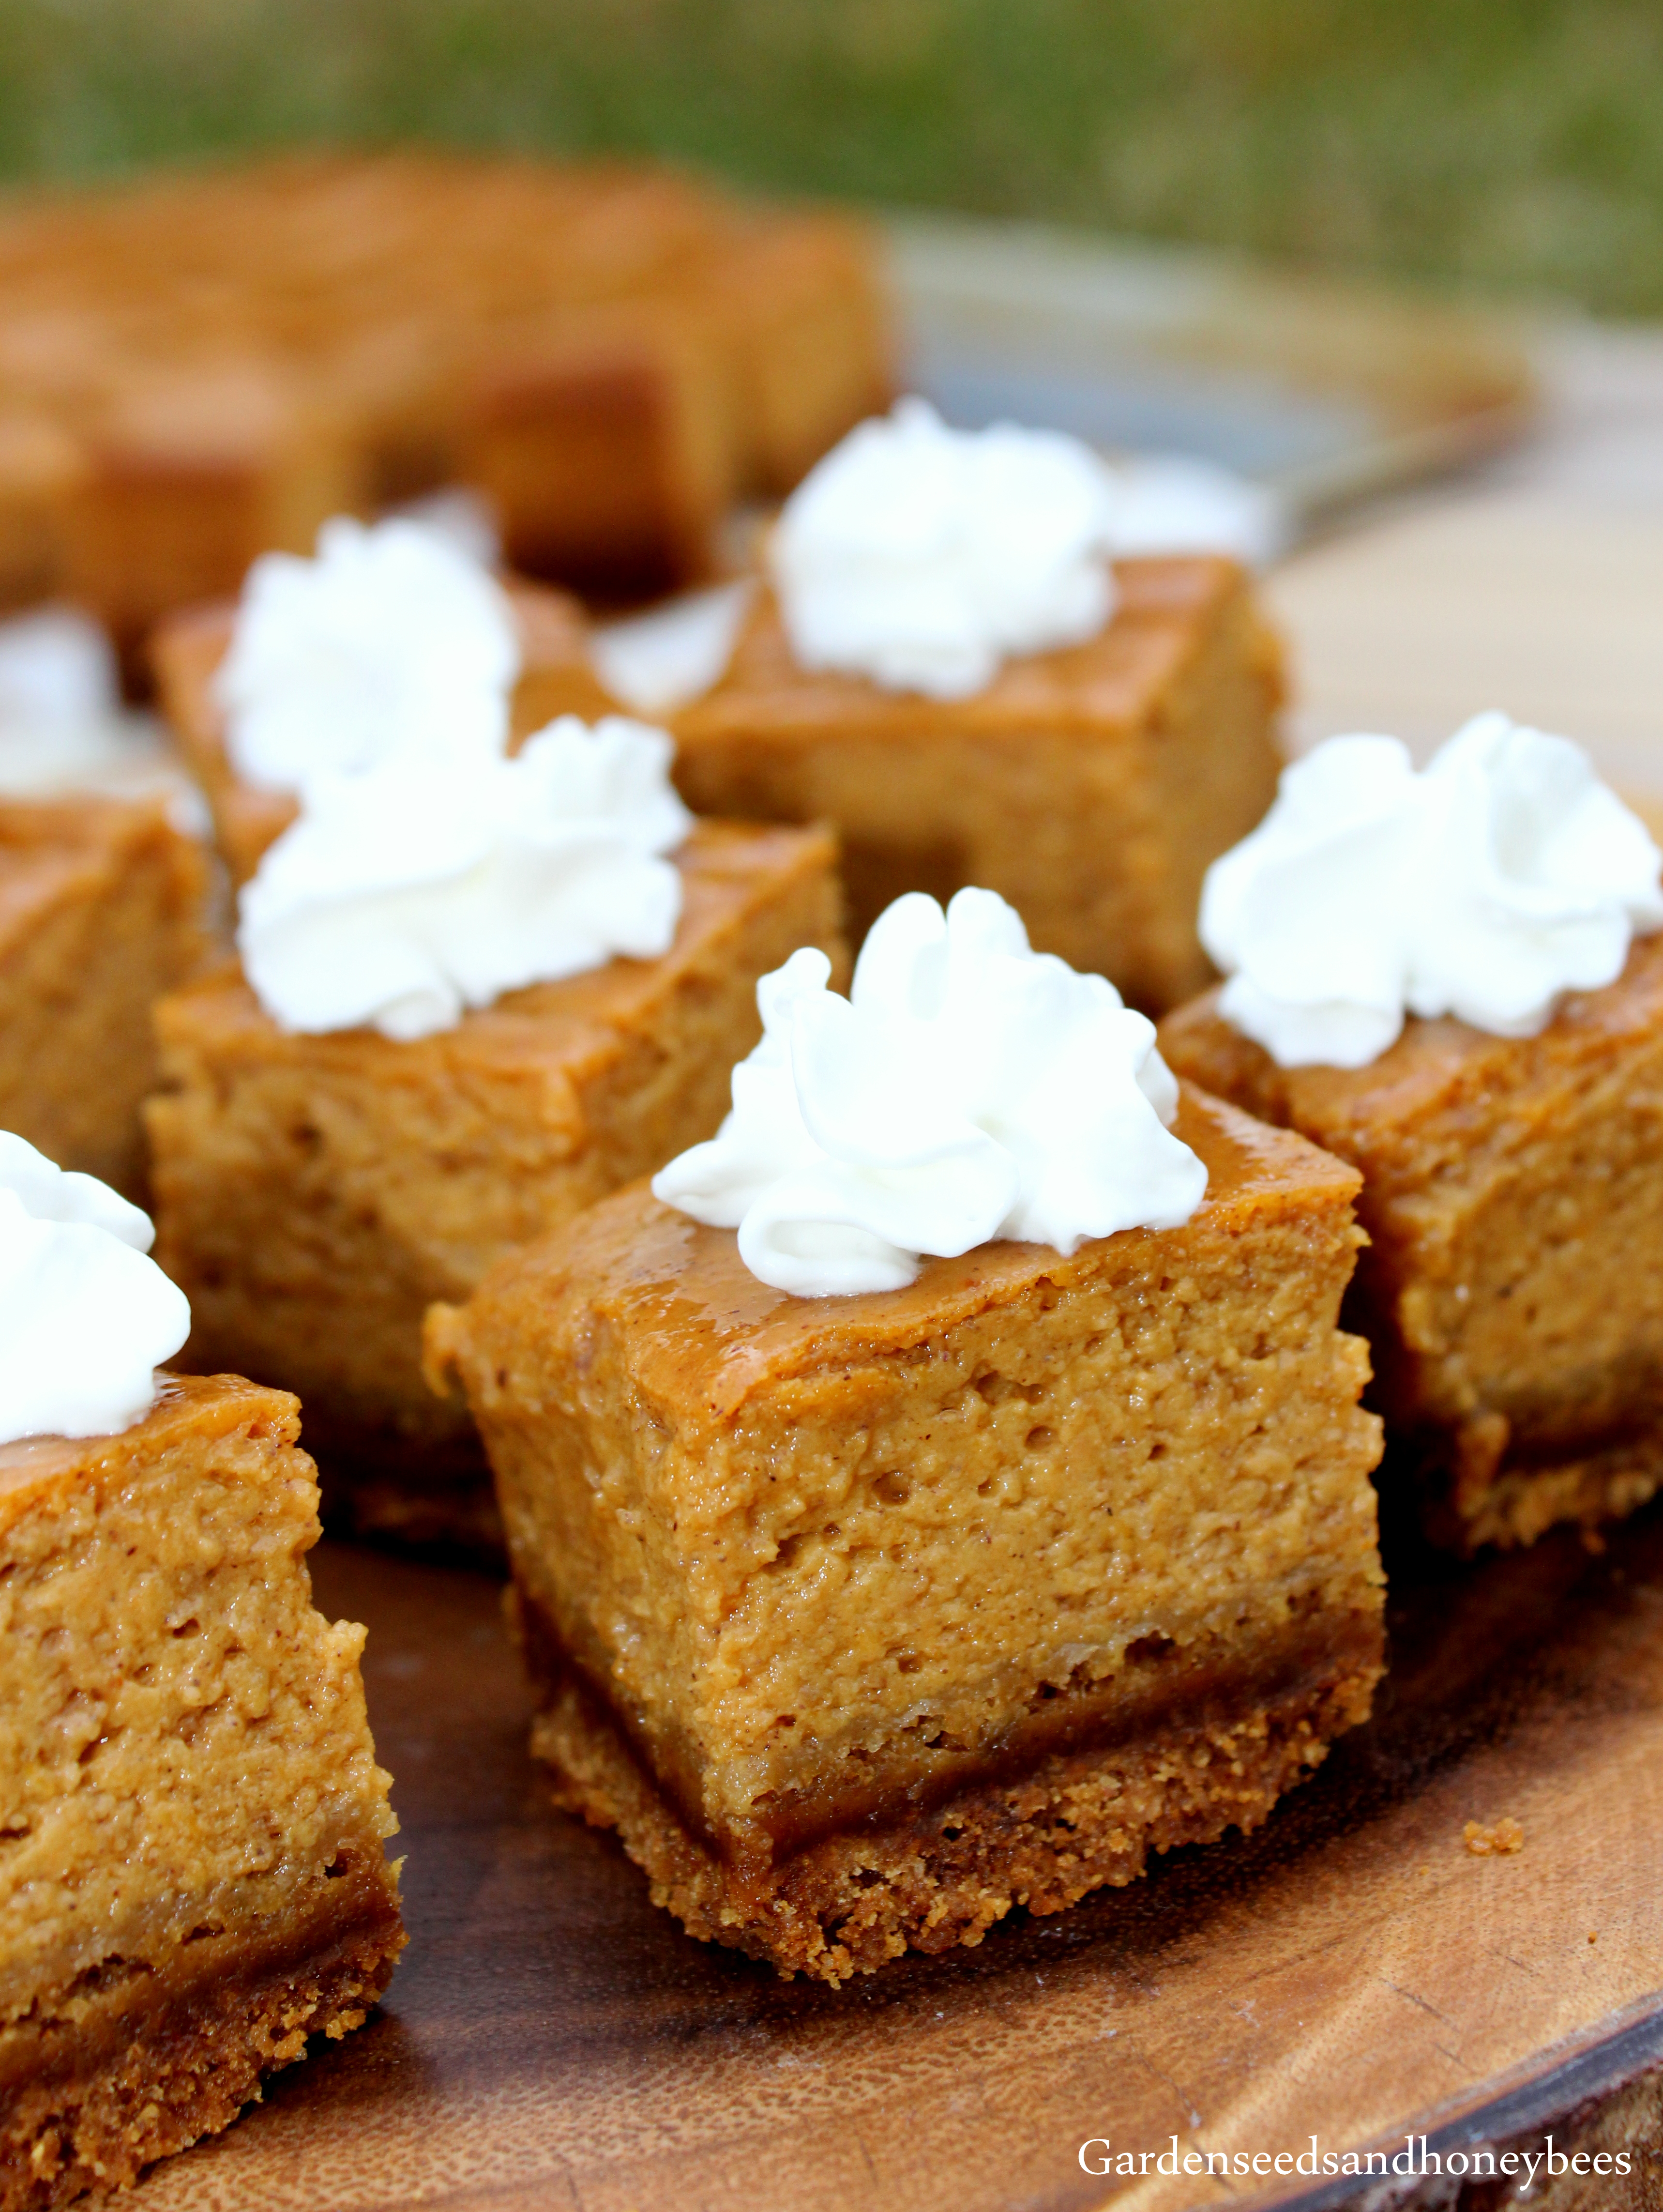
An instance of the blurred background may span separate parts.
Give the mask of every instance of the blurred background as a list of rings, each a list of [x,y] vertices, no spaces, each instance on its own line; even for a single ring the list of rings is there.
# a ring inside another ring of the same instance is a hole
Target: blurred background
[[[1275,563],[1266,586],[1300,675],[1290,743],[1358,726],[1396,730],[1423,752],[1470,710],[1494,704],[1584,738],[1630,790],[1663,794],[1655,708],[1663,682],[1663,9],[1644,0],[0,0],[0,200],[25,209],[35,187],[103,184],[307,145],[658,159],[749,194],[846,203],[877,216],[899,331],[898,375],[966,424],[1007,416],[1071,429],[1111,451],[1196,454],[1249,488],[1218,541]],[[46,280],[34,331],[0,299],[0,349],[20,357],[58,345]],[[130,313],[172,330],[173,299],[115,255]],[[121,629],[123,617],[71,574],[66,592]],[[12,474],[46,476],[27,430]],[[235,247],[252,269],[262,259],[257,223]],[[114,570],[137,573],[114,538]]]
[[[414,137],[470,147],[663,155],[769,190],[1047,221],[1244,250],[1314,268],[1397,274],[1631,317],[1663,309],[1663,9],[1634,0],[0,0],[0,173],[11,179],[112,176],[162,161],[325,139],[384,143]]]

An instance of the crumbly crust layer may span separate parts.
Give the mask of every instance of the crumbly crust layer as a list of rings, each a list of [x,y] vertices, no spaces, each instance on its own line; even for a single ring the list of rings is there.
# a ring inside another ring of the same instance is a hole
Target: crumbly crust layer
[[[574,1683],[562,1684],[533,1725],[532,1752],[554,1770],[555,1801],[593,1826],[611,1828],[650,1881],[653,1903],[671,1911],[693,1935],[835,1986],[914,1949],[932,1954],[976,1944],[1016,1905],[1043,1916],[1063,1911],[1100,1887],[1125,1887],[1145,1872],[1150,1853],[1216,1840],[1234,1826],[1247,1833],[1261,1823],[1278,1797],[1320,1764],[1334,1735],[1366,1718],[1378,1667],[1339,1674],[1267,1703],[1247,1702],[1236,1714],[1106,1750],[1047,1758],[1023,1778],[968,1788],[931,1811],[827,1837],[768,1869],[737,1869],[690,1832],[634,1759],[610,1721]]]
[[[0,2212],[46,2212],[94,2187],[127,2187],[149,2163],[226,2127],[259,2092],[265,2077],[303,2057],[309,2036],[338,2039],[361,2025],[385,1988],[406,1940],[384,1869],[370,1869],[368,1880],[328,1882],[321,1904],[283,1938],[243,1945],[205,1970],[184,1953],[172,1974],[108,1981],[78,2008],[91,2019],[28,2021],[7,2033],[9,2087],[0,2087]]]
[[[1575,1522],[1587,1530],[1637,1511],[1663,1488],[1663,1425],[1552,1464],[1509,1460],[1508,1425],[1500,1415],[1469,1424],[1453,1437],[1423,1441],[1417,1467],[1422,1522],[1429,1537],[1441,1547],[1469,1556],[1488,1544],[1503,1549],[1526,1547],[1555,1525]]]
[[[698,1774],[677,1760],[675,1746],[656,1737],[590,1659],[564,1646],[549,1614],[522,1591],[510,1589],[506,1613],[532,1680],[551,1704],[574,1683],[591,1710],[603,1716],[686,1832],[743,1874],[777,1866],[834,1835],[885,1825],[903,1808],[909,1816],[927,1814],[971,1791],[1023,1781],[1048,1761],[1076,1755],[1102,1755],[1228,1723],[1241,1711],[1296,1703],[1314,1686],[1343,1677],[1373,1682],[1384,1669],[1384,1638],[1378,1597],[1369,1592],[1360,1605],[1322,1607],[1310,1589],[1302,1607],[1268,1634],[1243,1621],[1229,1638],[1187,1653],[1158,1632],[1131,1649],[1115,1674],[1098,1680],[1085,1668],[1062,1687],[1041,1683],[1003,1711],[982,1748],[920,1743],[916,1730],[902,1729],[854,1764],[828,1747],[808,1788],[770,1790],[742,1822],[713,1823],[701,1800]]]

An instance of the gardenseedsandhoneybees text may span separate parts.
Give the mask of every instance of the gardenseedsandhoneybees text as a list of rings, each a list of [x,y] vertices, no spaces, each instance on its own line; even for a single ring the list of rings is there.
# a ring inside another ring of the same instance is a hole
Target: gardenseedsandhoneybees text
[[[1539,2148],[1514,2147],[1498,2150],[1485,2145],[1431,2150],[1424,2136],[1407,2136],[1401,2151],[1325,2150],[1315,2135],[1301,2152],[1180,2148],[1176,2135],[1163,2151],[1115,2150],[1108,2137],[1089,2139],[1079,2147],[1078,2161],[1083,2171],[1099,2177],[1241,2178],[1306,2177],[1517,2179],[1528,2189],[1539,2175],[1628,2175],[1633,2171],[1633,2154],[1627,2151],[1563,2151],[1548,2134]]]

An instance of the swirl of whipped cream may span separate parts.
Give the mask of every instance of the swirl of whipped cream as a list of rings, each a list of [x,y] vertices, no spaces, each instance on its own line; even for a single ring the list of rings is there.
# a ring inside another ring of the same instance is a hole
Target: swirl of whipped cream
[[[591,635],[591,661],[610,696],[636,714],[669,715],[708,692],[726,672],[755,590],[754,580],[748,580],[676,596],[643,613],[597,626]]]
[[[48,606],[0,622],[0,798],[46,800],[83,793],[140,801],[161,799],[180,833],[203,839],[211,836],[211,823],[201,791],[182,768],[154,716],[123,708],[115,656],[106,635],[91,618],[69,607]]]
[[[668,780],[673,743],[663,732],[613,716],[591,728],[567,715],[527,741],[517,757],[398,763],[313,786],[298,819],[269,849],[240,896],[238,942],[247,978],[266,1011],[286,1030],[319,1033],[370,1024],[389,1037],[406,1041],[455,1025],[465,1007],[485,1006],[506,991],[592,969],[619,954],[653,957],[670,948],[681,915],[682,876],[666,855],[684,840],[692,820]]]
[[[496,580],[443,532],[404,518],[367,526],[338,516],[321,526],[315,560],[279,552],[263,555],[249,570],[230,647],[214,682],[226,718],[227,751],[240,777],[264,789],[300,791],[318,776],[356,772],[395,758],[428,760],[501,752],[508,738],[509,696],[522,659],[512,607]]]
[[[823,459],[786,502],[770,544],[770,565],[786,630],[801,666],[863,675],[886,687],[948,700],[985,689],[1004,658],[1080,643],[1099,633],[1113,612],[1114,481],[1105,464],[1083,443],[1062,434],[1000,424],[974,434],[949,428],[923,399],[907,398],[889,416],[865,422]]]
[[[829,990],[827,956],[805,947],[758,985],[765,1037],[732,1076],[733,1108],[715,1139],[684,1152],[653,1178],[654,1194],[705,1223],[737,1228],[739,1254],[750,1272],[772,1286],[804,1297],[895,1289],[914,1279],[922,1255],[954,1255],[998,1237],[1043,1243],[1068,1255],[1083,1242],[1132,1226],[1168,1228],[1187,1222],[1205,1195],[1206,1169],[1171,1131],[1178,1086],[1155,1048],[1153,1027],[1101,976],[1079,975],[1057,957],[1033,953],[1019,915],[992,891],[962,890],[945,910],[923,893],[906,894],[882,915],[865,939],[847,1000]]]
[[[1324,1064],[1354,1069],[1373,1061],[1399,1037],[1405,1018],[1452,1015],[1495,1035],[1523,1037],[1540,1031],[1563,992],[1606,986],[1623,971],[1632,937],[1663,927],[1659,850],[1641,821],[1601,782],[1580,747],[1488,712],[1464,726],[1417,775],[1405,746],[1391,738],[1362,735],[1332,738],[1284,772],[1278,798],[1259,829],[1209,869],[1200,907],[1200,937],[1227,981],[1219,1012],[1285,1066]]]
[[[94,1177],[62,1170],[15,1134],[0,1132],[0,1443],[46,1433],[76,1437],[118,1432],[144,1414],[155,1399],[154,1370],[179,1349],[191,1328],[188,1300],[147,1255],[155,1235],[149,1218]]]

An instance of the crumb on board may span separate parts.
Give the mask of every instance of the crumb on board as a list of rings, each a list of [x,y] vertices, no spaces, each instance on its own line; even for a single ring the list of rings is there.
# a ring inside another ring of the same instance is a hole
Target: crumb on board
[[[1514,1854],[1522,1850],[1524,1843],[1523,1829],[1515,1819],[1507,1815],[1491,1826],[1472,1819],[1466,1823],[1463,1832],[1466,1849],[1474,1856],[1499,1856]]]

